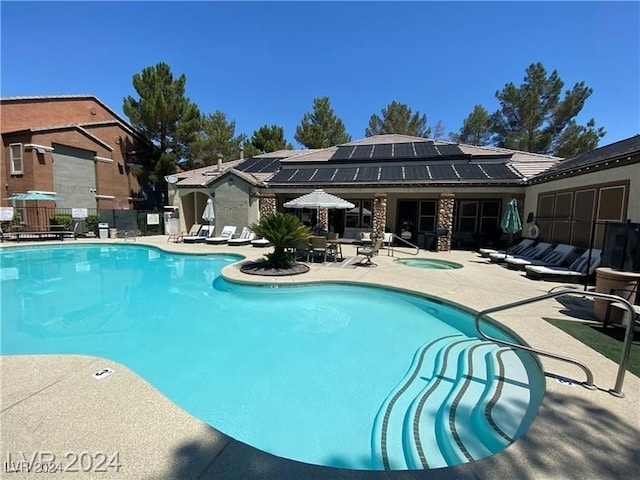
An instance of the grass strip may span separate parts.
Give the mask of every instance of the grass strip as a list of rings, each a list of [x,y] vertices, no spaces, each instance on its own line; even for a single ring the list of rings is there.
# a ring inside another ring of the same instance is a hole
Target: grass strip
[[[623,327],[615,326],[603,330],[601,324],[595,324],[592,322],[584,322],[569,320],[549,318],[544,318],[546,321],[567,333],[581,342],[619,364],[622,353],[625,330]],[[636,332],[633,339],[629,359],[627,366],[627,370],[640,378],[640,335]]]

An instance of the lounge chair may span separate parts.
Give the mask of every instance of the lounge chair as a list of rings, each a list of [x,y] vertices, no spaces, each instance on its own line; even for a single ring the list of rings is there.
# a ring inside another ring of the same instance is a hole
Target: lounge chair
[[[533,259],[541,259],[552,247],[551,243],[545,242],[541,242],[522,251],[520,254],[514,255],[511,252],[502,254],[503,253],[493,253],[489,255],[490,260],[495,263],[500,263],[505,261],[507,257],[513,258],[518,257],[518,258]]]
[[[587,249],[568,267],[555,267],[536,265],[529,265],[525,266],[526,277],[537,280],[544,279],[555,280],[569,278],[578,280],[582,279],[586,276],[590,276],[600,264],[602,251],[599,249],[593,249],[591,255],[591,261],[589,264],[589,250]]]
[[[232,238],[227,241],[228,245],[233,246],[237,246],[248,245],[255,237],[255,235],[248,227],[244,227],[240,235],[240,237],[236,238]]]
[[[540,259],[529,259],[521,257],[509,257],[505,259],[508,268],[518,270],[524,270],[526,265],[555,266],[560,266],[567,260],[570,255],[574,253],[577,248],[575,246],[564,244],[559,244],[547,253]]]
[[[206,239],[208,237],[213,233],[215,227],[207,225],[202,225],[199,229],[196,235],[191,235],[185,236],[181,239],[185,243],[203,243]]]
[[[521,254],[526,249],[533,246],[535,244],[535,240],[528,238],[523,238],[511,247],[505,250],[499,250],[488,248],[481,248],[477,251],[484,257],[489,257],[493,253],[508,254],[517,255]]]
[[[219,236],[206,238],[206,243],[211,244],[226,244],[233,236],[237,228],[236,226],[225,226]]]
[[[263,248],[268,247],[272,245],[270,241],[266,239],[262,238],[257,239],[253,240],[249,243],[251,243],[252,247],[261,248]]]

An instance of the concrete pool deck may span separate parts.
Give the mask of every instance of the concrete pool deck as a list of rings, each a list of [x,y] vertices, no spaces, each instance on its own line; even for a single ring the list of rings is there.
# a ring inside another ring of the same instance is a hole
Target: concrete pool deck
[[[184,412],[143,379],[122,365],[103,358],[70,355],[0,356],[0,446],[2,454],[1,478],[40,477],[26,470],[38,462],[54,460],[60,478],[169,479],[403,479],[637,479],[640,466],[640,379],[627,371],[623,388],[625,398],[616,398],[606,391],[614,387],[618,365],[546,322],[543,317],[574,319],[590,315],[590,301],[575,297],[561,301],[553,299],[494,314],[492,318],[505,325],[532,346],[573,357],[587,364],[594,371],[596,391],[558,381],[556,375],[582,381],[585,376],[579,368],[545,357],[538,357],[547,376],[545,397],[533,425],[518,441],[493,457],[450,468],[421,471],[375,472],[321,467],[275,457],[233,439]],[[393,258],[384,250],[373,259],[377,268],[347,268],[332,264],[312,264],[309,273],[288,277],[255,277],[241,273],[237,264],[226,267],[222,274],[231,281],[282,284],[323,281],[345,281],[393,287],[439,297],[477,311],[547,293],[552,287],[564,285],[580,289],[581,285],[529,280],[521,273],[489,263],[474,252],[458,251],[439,253],[422,251],[415,257],[405,249],[396,249]],[[255,261],[271,249],[166,242],[166,236],[137,238],[136,245],[151,245],[170,251],[202,254],[237,253]],[[460,262],[465,267],[457,270],[430,270],[406,266],[393,261],[398,258],[431,258]],[[6,243],[1,247],[50,245],[65,246],[101,242],[94,240]],[[116,373],[98,381],[91,374],[108,367]],[[345,256],[355,255],[355,247],[343,246]],[[121,239],[107,243],[124,243]]]

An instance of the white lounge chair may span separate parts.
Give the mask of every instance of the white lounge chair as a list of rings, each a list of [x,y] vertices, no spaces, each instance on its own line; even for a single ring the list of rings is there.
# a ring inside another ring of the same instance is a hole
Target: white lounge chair
[[[505,250],[499,250],[488,248],[481,248],[477,251],[484,257],[489,257],[493,253],[497,253],[504,254],[508,253],[514,255],[519,255],[526,249],[533,246],[535,244],[535,240],[528,238],[523,238],[511,247]]]
[[[589,263],[589,250],[587,249],[568,267],[553,267],[537,265],[529,265],[525,266],[526,277],[537,280],[546,278],[553,280],[568,278],[580,280],[586,276],[590,276],[600,264],[602,251],[599,249],[593,249],[591,255],[591,260]]]
[[[492,262],[500,263],[505,261],[507,257],[520,257],[528,259],[539,259],[543,257],[552,247],[551,243],[545,242],[541,242],[522,251],[520,254],[514,255],[511,252],[507,253],[493,253],[488,256]]]
[[[240,235],[240,237],[236,238],[232,238],[227,241],[228,245],[233,246],[237,246],[248,245],[255,237],[255,235],[248,227],[244,227]]]
[[[255,239],[250,242],[253,247],[259,248],[263,248],[268,247],[272,245],[270,241],[266,239],[262,238],[258,239]]]
[[[205,225],[201,226],[196,235],[188,236],[184,236],[182,239],[184,243],[202,243],[212,234],[214,230],[214,226]]]
[[[524,270],[525,266],[529,265],[552,266],[561,266],[576,249],[575,246],[564,244],[559,244],[539,259],[529,259],[521,257],[511,257],[504,259],[509,269]]]
[[[206,238],[206,243],[211,244],[226,244],[233,236],[237,228],[236,226],[225,226],[219,236]]]

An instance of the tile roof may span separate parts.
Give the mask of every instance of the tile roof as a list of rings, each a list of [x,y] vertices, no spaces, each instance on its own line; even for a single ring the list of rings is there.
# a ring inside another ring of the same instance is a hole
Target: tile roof
[[[612,162],[623,160],[632,160],[635,155],[635,161],[640,161],[640,134],[635,136],[604,146],[595,149],[585,153],[566,160],[562,160],[549,169],[542,172],[531,180],[536,181],[541,181],[560,174],[567,174],[576,172]]]

